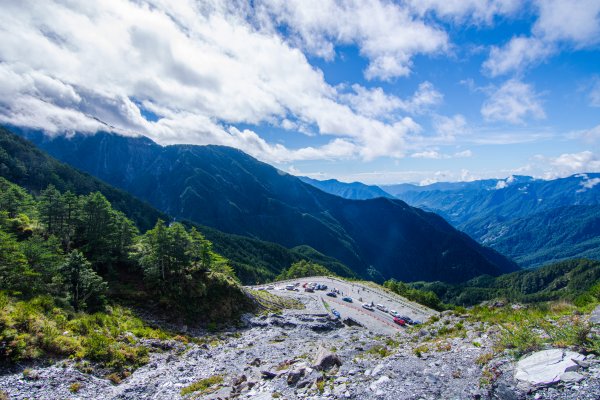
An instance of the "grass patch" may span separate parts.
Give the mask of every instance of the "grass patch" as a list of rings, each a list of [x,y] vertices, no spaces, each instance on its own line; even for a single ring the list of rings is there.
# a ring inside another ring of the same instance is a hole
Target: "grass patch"
[[[255,300],[263,312],[279,312],[285,309],[304,309],[305,307],[303,303],[296,299],[281,296],[262,290],[254,290],[248,291],[248,295]]]
[[[376,344],[369,349],[364,352],[366,354],[375,356],[380,358],[384,358],[392,354],[392,351],[386,346],[382,344]]]
[[[213,376],[199,380],[183,388],[182,388],[180,392],[181,396],[185,396],[189,394],[194,393],[201,392],[198,394],[206,394],[212,392],[216,386],[221,384],[224,379],[222,375],[213,375]]]
[[[572,348],[578,351],[600,354],[600,337],[590,335],[591,327],[587,321],[579,315],[589,311],[590,306],[578,307],[569,302],[559,301],[560,302],[541,303],[529,305],[527,308],[513,309],[509,306],[501,307],[476,306],[470,312],[469,320],[479,322],[492,326],[500,327],[500,333],[494,345],[494,351],[499,352],[507,350],[516,357],[541,349],[546,346],[565,348]]]
[[[16,362],[48,358],[63,358],[67,357],[79,360],[87,359],[116,372],[131,371],[148,362],[148,348],[138,343],[140,338],[167,339],[174,337],[171,333],[158,329],[151,328],[138,318],[128,309],[118,306],[108,308],[106,312],[93,314],[71,313],[57,306],[50,297],[37,297],[27,301],[20,301],[4,296],[0,310],[0,343],[7,343],[0,350],[0,359]]]

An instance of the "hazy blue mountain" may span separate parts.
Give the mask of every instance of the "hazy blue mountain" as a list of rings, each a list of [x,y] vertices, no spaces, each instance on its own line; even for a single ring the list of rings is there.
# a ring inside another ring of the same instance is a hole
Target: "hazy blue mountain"
[[[358,200],[371,199],[379,197],[394,198],[394,196],[386,192],[377,186],[373,185],[368,185],[358,182],[347,183],[339,181],[335,179],[323,180],[318,180],[307,177],[297,177],[302,180],[302,181],[328,193],[348,199]]]
[[[385,190],[412,205],[436,212],[443,216],[457,228],[467,233],[477,240],[515,259],[523,266],[534,266],[566,258],[581,257],[600,258],[600,226],[597,222],[600,217],[600,210],[597,206],[600,202],[600,173],[576,174],[566,178],[550,180],[535,179],[527,176],[515,176],[508,179],[450,183],[439,183],[423,186],[409,184],[385,186]]]
[[[405,280],[438,280],[457,282],[483,274],[496,275],[517,269],[515,264],[491,249],[482,247],[466,235],[458,231],[437,215],[411,207],[402,201],[385,198],[356,201],[330,195],[294,177],[257,160],[238,150],[221,146],[174,145],[161,147],[145,137],[130,138],[108,133],[50,138],[29,131],[28,137],[55,157],[86,171],[149,202],[159,209],[177,218],[186,219],[230,233],[252,237],[289,247],[308,245],[324,255],[338,259],[359,274],[367,278],[373,268],[384,276]]]

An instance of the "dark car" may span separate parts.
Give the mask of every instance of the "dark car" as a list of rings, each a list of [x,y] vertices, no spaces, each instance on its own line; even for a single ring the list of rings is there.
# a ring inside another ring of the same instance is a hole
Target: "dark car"
[[[312,288],[308,287],[303,290],[306,292],[314,292],[314,290]]]
[[[343,297],[342,300],[347,302],[352,303],[353,301],[354,300],[350,297]]]
[[[338,319],[342,317],[341,316],[339,312],[335,309],[332,309],[331,311],[334,316]]]
[[[400,316],[399,318],[404,320],[407,324],[413,324],[413,320],[411,318],[404,316]]]
[[[326,295],[330,297],[337,297],[337,294],[333,292],[328,292]]]
[[[401,326],[405,326],[406,324],[405,320],[402,319],[398,317],[394,317],[394,322],[399,325]]]

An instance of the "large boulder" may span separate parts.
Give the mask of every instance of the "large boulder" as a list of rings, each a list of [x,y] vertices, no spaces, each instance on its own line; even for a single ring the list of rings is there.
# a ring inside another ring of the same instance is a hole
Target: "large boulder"
[[[320,370],[327,370],[335,366],[341,366],[342,362],[338,355],[328,350],[323,347],[319,347],[317,351],[314,363],[314,368]]]
[[[575,352],[561,349],[552,349],[534,353],[524,358],[517,363],[515,374],[515,379],[523,383],[535,386],[547,386],[558,382],[564,373],[577,370],[579,366],[576,361],[584,360],[585,356]]]

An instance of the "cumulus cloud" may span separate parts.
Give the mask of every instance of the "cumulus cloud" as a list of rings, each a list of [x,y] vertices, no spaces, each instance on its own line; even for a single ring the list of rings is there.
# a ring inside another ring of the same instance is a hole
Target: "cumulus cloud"
[[[545,114],[538,94],[536,94],[532,86],[515,79],[508,80],[500,87],[492,93],[482,106],[481,113],[486,120],[493,121],[503,121],[515,124],[523,124],[526,117],[532,117],[538,119],[544,118]]]
[[[109,128],[126,133],[142,132],[161,143],[211,143],[235,146],[265,160],[302,160],[314,158],[405,156],[406,136],[422,129],[411,117],[398,116],[392,120],[381,118],[383,110],[376,96],[393,99],[384,92],[358,88],[352,101],[342,101],[337,89],[326,82],[321,71],[313,67],[301,51],[261,20],[261,15],[274,16],[284,22],[289,3],[255,2],[260,14],[245,1],[192,1],[170,2],[160,0],[84,2],[16,0],[3,2],[0,25],[0,121],[57,132],[74,130],[88,132]],[[361,7],[359,3],[331,2],[322,5],[342,10],[346,22],[358,17],[347,29],[336,20],[332,31],[320,29],[333,21],[312,21],[313,16],[305,17],[326,40],[357,43],[374,67],[389,56],[407,73],[412,55],[437,51],[446,45],[446,35],[437,28],[430,28],[392,3],[372,1]],[[280,144],[269,144],[254,131],[233,129],[236,124],[269,124],[312,134],[332,136],[324,146],[289,149]],[[411,99],[399,99],[395,110],[414,113],[439,101],[441,95],[426,81]],[[298,35],[307,40],[302,27],[298,25]],[[302,5],[301,11],[310,13],[312,8]],[[330,13],[316,13],[330,19]],[[145,118],[151,112],[155,118]]]
[[[544,166],[546,171],[543,175],[543,178],[547,179],[551,179],[573,175],[577,173],[582,173],[596,171],[600,171],[600,159],[591,151],[588,150],[577,153],[565,153],[555,157],[548,157],[540,155],[535,157],[536,161]]]
[[[357,84],[352,85],[353,92],[340,94],[340,100],[348,105],[358,113],[367,116],[378,118],[385,118],[397,111],[403,111],[412,114],[418,114],[426,112],[443,101],[443,96],[431,83],[426,81],[420,84],[415,92],[410,98],[402,99],[397,96],[386,94],[381,87],[367,88]]]
[[[254,5],[259,9],[257,20],[263,25],[271,25],[277,27],[287,27],[292,33],[292,40],[312,54],[329,59],[334,58],[336,44],[357,44],[362,54],[370,60],[364,74],[369,79],[389,79],[410,74],[412,66],[412,57],[419,54],[433,54],[445,51],[448,47],[448,38],[445,31],[414,16],[407,7],[393,2],[382,0],[257,0]]]
[[[484,62],[483,66],[484,70],[492,76],[502,75],[514,70],[519,71],[531,65],[542,61],[554,51],[553,45],[534,37],[513,37],[505,46],[501,47],[493,46],[490,51],[489,58]]]
[[[533,64],[539,63],[556,52],[561,46],[573,49],[583,49],[600,43],[600,2],[596,0],[580,0],[575,2],[568,0],[537,0],[535,4],[538,13],[538,17],[532,29],[531,36],[526,37],[520,36],[511,38],[509,42],[501,47],[492,46],[488,59],[483,63],[483,69],[492,76],[496,76],[508,73],[512,71],[520,71]]]

